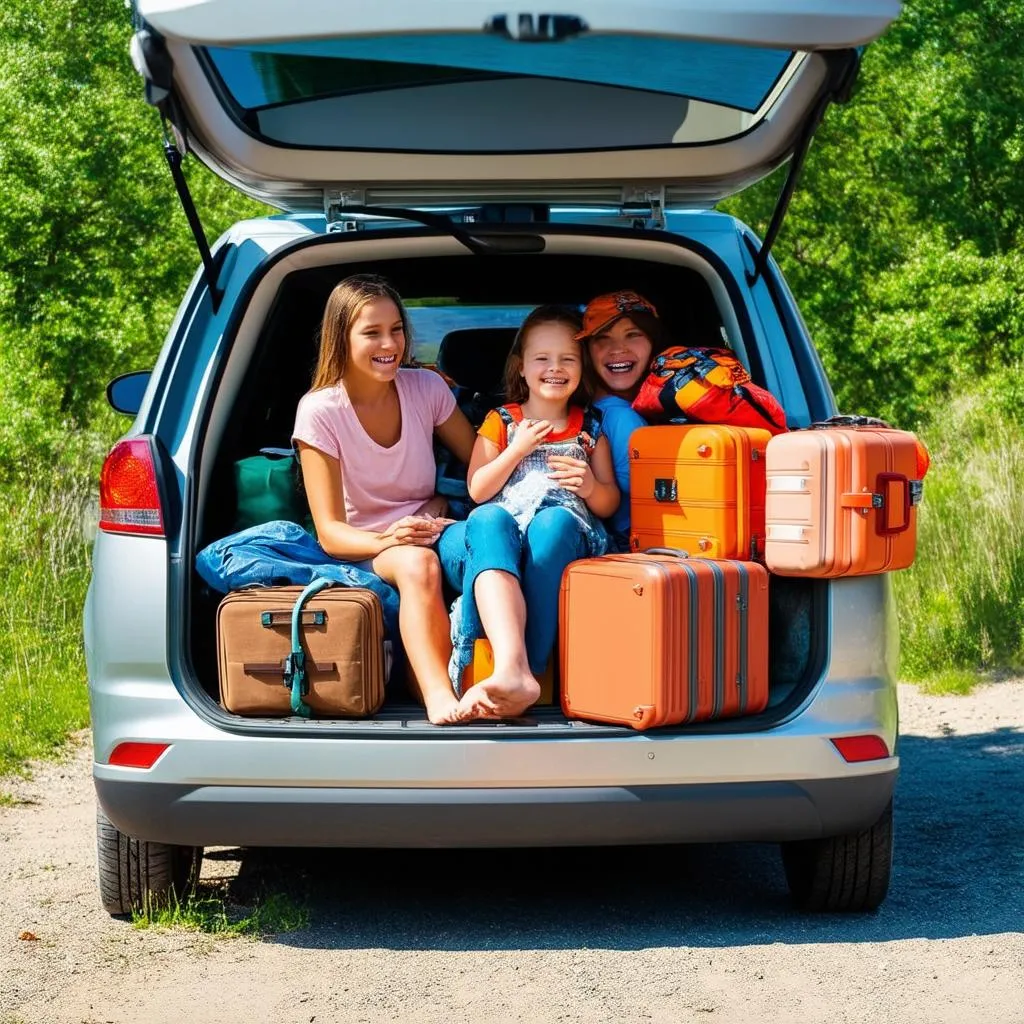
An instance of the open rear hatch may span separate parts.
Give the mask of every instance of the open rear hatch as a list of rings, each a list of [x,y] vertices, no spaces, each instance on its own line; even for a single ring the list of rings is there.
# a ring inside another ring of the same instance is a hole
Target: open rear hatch
[[[857,49],[880,34],[901,9],[898,0],[649,0],[637,3],[577,0],[568,14],[502,13],[481,0],[335,0],[137,0],[134,54],[152,100],[176,129],[180,140],[221,176],[253,197],[287,210],[322,210],[329,202],[422,207],[492,200],[612,206],[647,196],[668,206],[708,206],[757,180],[790,157],[829,99],[839,97],[852,81]]]

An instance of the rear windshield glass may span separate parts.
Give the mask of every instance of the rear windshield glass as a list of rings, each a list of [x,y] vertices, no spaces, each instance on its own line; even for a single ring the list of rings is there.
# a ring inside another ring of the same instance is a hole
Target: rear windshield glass
[[[253,133],[269,141],[286,146],[416,152],[555,152],[693,144],[727,138],[749,129],[780,79],[799,55],[786,51],[668,39],[607,34],[586,36],[554,43],[520,43],[495,36],[439,35],[314,41],[243,48],[206,48],[207,71],[218,82],[237,118]]]
[[[474,305],[440,305],[427,300],[430,304],[420,305],[424,300],[412,299],[405,302],[414,344],[413,355],[418,362],[430,365],[436,363],[439,348],[444,337],[453,331],[471,328],[501,328],[517,330],[527,315],[534,307],[530,305],[514,306]]]

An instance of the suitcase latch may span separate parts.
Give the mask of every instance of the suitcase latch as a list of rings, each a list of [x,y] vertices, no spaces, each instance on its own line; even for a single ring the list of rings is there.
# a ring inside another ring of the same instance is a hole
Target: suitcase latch
[[[290,653],[284,660],[283,671],[283,686],[291,688],[296,675],[300,673],[302,677],[301,690],[302,697],[308,694],[309,688],[308,678],[305,674],[306,655],[304,651]]]
[[[654,496],[656,501],[663,502],[676,502],[678,498],[678,486],[675,478],[656,478],[654,482]]]

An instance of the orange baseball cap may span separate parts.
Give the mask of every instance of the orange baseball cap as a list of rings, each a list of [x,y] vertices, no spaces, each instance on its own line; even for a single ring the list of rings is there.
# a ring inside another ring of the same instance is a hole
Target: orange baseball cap
[[[601,295],[590,301],[583,313],[583,329],[575,335],[576,340],[585,340],[604,331],[615,322],[633,312],[643,312],[655,317],[659,316],[656,308],[640,294],[633,291],[620,291]]]

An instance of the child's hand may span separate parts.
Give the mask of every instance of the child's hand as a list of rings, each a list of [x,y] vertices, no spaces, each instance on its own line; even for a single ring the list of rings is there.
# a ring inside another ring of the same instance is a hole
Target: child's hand
[[[396,545],[430,546],[435,543],[443,530],[452,520],[425,517],[421,515],[410,515],[402,518],[394,523],[383,532],[384,537],[392,539]]]
[[[552,430],[552,424],[546,420],[535,420],[525,419],[517,425],[509,447],[520,459],[525,457],[537,448]]]
[[[552,471],[547,475],[561,487],[576,494],[585,501],[593,491],[595,484],[595,479],[588,463],[584,460],[577,459],[567,456],[552,455],[548,460],[548,466]]]

